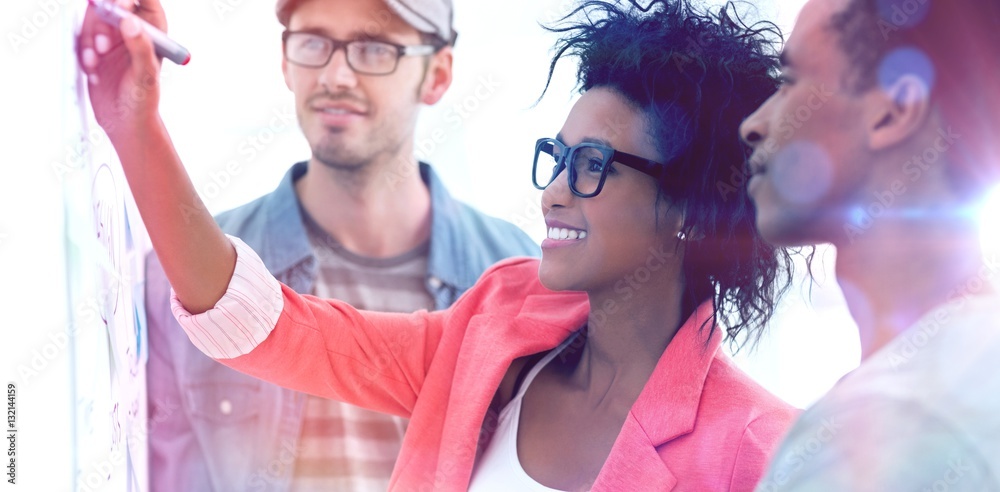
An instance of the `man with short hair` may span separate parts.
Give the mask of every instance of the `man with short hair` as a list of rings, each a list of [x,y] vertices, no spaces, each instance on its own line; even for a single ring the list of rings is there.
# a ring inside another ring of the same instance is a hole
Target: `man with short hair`
[[[836,274],[860,333],[863,363],[802,415],[787,437],[757,490],[839,491],[844,490],[1000,490],[1000,298],[990,281],[1000,277],[1000,258],[985,256],[980,243],[979,206],[1000,179],[1000,89],[1000,2],[969,0],[810,0],[804,8],[782,54],[782,88],[743,123],[742,136],[754,148],[749,189],[757,207],[757,225],[766,239],[775,244],[791,246],[831,243],[838,247]]]
[[[420,104],[436,104],[452,81],[452,2],[444,0],[278,0],[277,16],[285,28],[283,70],[288,88],[294,93],[298,120],[313,153],[309,161],[294,165],[274,192],[216,218],[224,230],[253,246],[276,278],[300,292],[345,300],[362,309],[407,312],[448,307],[493,263],[509,256],[538,255],[537,245],[513,225],[486,216],[451,198],[430,167],[414,159],[414,133]],[[200,354],[177,324],[169,308],[169,285],[157,258],[150,256],[147,267],[147,300],[150,354],[148,372],[150,435],[150,472],[153,491],[264,490],[274,491],[385,490],[407,426],[403,419],[291,391],[242,375]]]

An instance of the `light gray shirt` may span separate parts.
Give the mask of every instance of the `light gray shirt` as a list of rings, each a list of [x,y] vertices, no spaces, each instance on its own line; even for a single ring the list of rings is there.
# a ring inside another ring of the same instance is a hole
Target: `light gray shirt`
[[[757,491],[996,491],[1000,490],[1000,313],[1000,297],[960,297],[933,310],[860,365],[798,419],[781,446]]]

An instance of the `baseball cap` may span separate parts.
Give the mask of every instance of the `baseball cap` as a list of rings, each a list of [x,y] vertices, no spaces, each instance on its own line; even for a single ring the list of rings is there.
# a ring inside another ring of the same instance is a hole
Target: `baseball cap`
[[[383,0],[388,7],[402,19],[420,32],[436,35],[449,44],[453,45],[457,37],[453,24],[453,0]],[[276,8],[277,17],[280,23],[287,27],[293,10],[301,0],[278,0]]]

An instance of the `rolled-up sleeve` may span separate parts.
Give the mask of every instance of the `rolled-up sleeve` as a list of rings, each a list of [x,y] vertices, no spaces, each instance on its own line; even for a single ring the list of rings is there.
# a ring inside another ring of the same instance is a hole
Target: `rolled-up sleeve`
[[[249,353],[266,339],[277,324],[282,311],[284,302],[280,283],[271,275],[258,255],[240,239],[228,235],[237,252],[237,261],[232,278],[225,294],[213,308],[195,316],[185,309],[171,288],[171,308],[174,315],[195,346],[205,354],[216,359],[231,359]]]

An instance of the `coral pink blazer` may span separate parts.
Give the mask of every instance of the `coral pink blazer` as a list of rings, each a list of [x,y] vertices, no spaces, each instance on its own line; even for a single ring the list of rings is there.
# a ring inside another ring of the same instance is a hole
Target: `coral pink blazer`
[[[344,401],[412,419],[390,483],[390,490],[409,491],[467,490],[479,452],[495,427],[496,417],[487,409],[513,359],[553,349],[586,323],[589,307],[585,294],[549,292],[537,279],[538,260],[513,259],[495,265],[450,310],[409,314],[361,312],[343,303],[300,295],[282,285],[284,306],[275,329],[248,354],[220,361],[234,369],[300,391]],[[630,412],[592,490],[605,491],[662,490],[695,491],[750,491],[761,477],[770,456],[797,411],[756,384],[721,351],[718,329],[708,341],[699,327],[713,314],[707,302],[687,321],[672,340]]]

